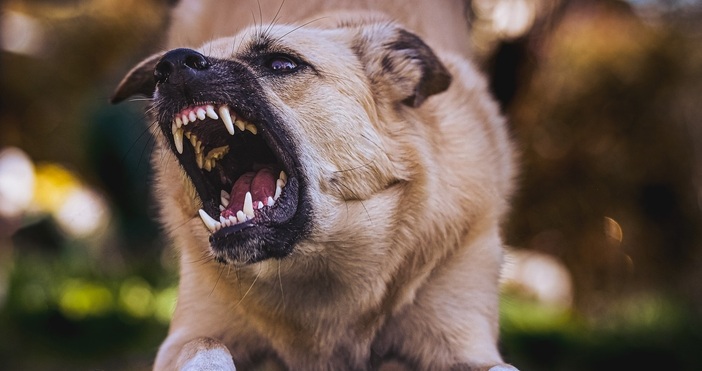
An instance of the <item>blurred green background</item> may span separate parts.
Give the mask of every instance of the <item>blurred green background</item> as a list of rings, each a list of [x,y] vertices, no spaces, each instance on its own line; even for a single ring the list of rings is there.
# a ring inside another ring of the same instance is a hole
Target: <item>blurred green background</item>
[[[521,155],[520,189],[504,231],[509,250],[503,285],[501,347],[506,359],[523,370],[702,370],[702,98],[702,0],[473,0],[466,11],[473,24],[475,54],[502,106]],[[143,117],[145,102],[137,100],[112,107],[107,101],[112,90],[131,65],[158,49],[168,22],[168,0],[0,0],[0,370],[147,370],[167,329],[176,296],[176,258],[156,223],[149,187],[151,173],[149,159],[153,143]]]

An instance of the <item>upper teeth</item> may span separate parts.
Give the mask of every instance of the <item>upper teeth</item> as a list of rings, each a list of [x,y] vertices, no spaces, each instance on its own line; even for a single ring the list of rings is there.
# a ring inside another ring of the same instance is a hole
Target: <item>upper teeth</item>
[[[237,127],[241,132],[248,131],[254,135],[258,134],[258,129],[254,124],[246,122],[232,114],[227,104],[224,104],[217,108],[213,105],[207,105],[189,108],[176,115],[172,123],[172,133],[176,149],[179,154],[183,154],[183,137],[189,138],[195,152],[196,163],[200,169],[204,169],[209,172],[215,167],[216,161],[222,158],[229,148],[226,146],[217,148],[204,155],[204,145],[196,136],[189,131],[186,131],[186,126],[190,123],[204,120],[207,118],[214,120],[221,120],[229,134],[234,136]],[[214,152],[219,149],[224,149],[226,150]]]
[[[223,189],[220,193],[220,198],[221,204],[219,207],[220,212],[219,221],[214,218],[202,209],[199,210],[199,215],[206,227],[213,233],[218,231],[223,228],[242,223],[255,218],[255,209],[260,209],[264,207],[270,207],[274,206],[287,182],[287,176],[284,171],[281,171],[279,178],[276,183],[275,197],[269,197],[265,200],[261,200],[253,201],[251,193],[247,192],[245,196],[242,209],[235,212],[231,210],[227,211],[228,216],[224,216],[224,212],[231,202],[231,195]]]

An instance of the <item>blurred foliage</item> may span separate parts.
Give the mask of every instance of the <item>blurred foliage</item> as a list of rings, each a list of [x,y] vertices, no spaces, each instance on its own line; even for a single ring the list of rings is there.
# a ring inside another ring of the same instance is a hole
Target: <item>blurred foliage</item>
[[[564,263],[573,280],[573,306],[548,304],[514,286],[505,290],[502,309],[502,344],[505,357],[523,370],[665,369],[702,370],[702,354],[695,349],[702,341],[702,261],[699,196],[702,184],[702,104],[702,9],[699,1],[534,0],[474,0],[472,10],[476,54],[491,77],[492,87],[510,121],[523,160],[520,187],[505,235],[513,247],[549,255]],[[155,224],[149,187],[151,141],[139,101],[110,107],[106,99],[130,65],[157,50],[167,24],[167,0],[7,0],[0,3],[0,148],[19,147],[33,160],[33,204],[23,215],[0,218],[0,370],[148,369],[166,330],[176,295],[175,258]],[[91,233],[76,233],[65,225],[96,217],[109,208],[100,227]],[[84,198],[96,204],[65,213],[72,196],[82,189]]]

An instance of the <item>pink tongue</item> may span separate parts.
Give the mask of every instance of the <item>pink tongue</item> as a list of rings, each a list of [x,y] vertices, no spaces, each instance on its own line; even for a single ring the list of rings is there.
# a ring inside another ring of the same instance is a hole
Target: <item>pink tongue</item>
[[[273,197],[275,193],[276,181],[276,176],[274,170],[268,167],[264,167],[256,172],[248,172],[241,176],[234,184],[230,193],[230,203],[225,211],[221,212],[223,216],[236,215],[237,211],[242,210],[246,193],[251,192],[254,208],[257,209],[259,201],[266,205],[268,197]]]

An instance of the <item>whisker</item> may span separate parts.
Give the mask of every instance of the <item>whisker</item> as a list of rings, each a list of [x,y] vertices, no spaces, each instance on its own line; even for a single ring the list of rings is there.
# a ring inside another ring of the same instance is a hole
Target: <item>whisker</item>
[[[218,278],[217,279],[214,286],[208,296],[211,296],[214,292],[217,286],[222,277],[222,275],[224,271],[224,267],[222,266],[220,266]]]
[[[272,27],[276,25],[278,19],[281,11],[285,3],[285,0],[283,0],[277,10],[273,18],[265,31],[265,35],[271,32]],[[260,2],[259,5],[260,7]]]
[[[279,259],[278,262],[278,278],[282,302],[283,307],[283,311],[285,308],[285,298],[281,273],[281,265],[282,263]]]
[[[253,281],[246,292],[244,294],[242,298],[236,303],[235,308],[239,306],[247,296],[254,286],[260,276],[262,270],[262,266],[260,265],[259,264],[259,269]]]
[[[324,19],[329,17],[320,17],[311,20],[300,25],[287,32],[274,40],[273,39],[273,43],[281,41],[283,38],[287,36],[293,32],[298,30],[314,22]]]

